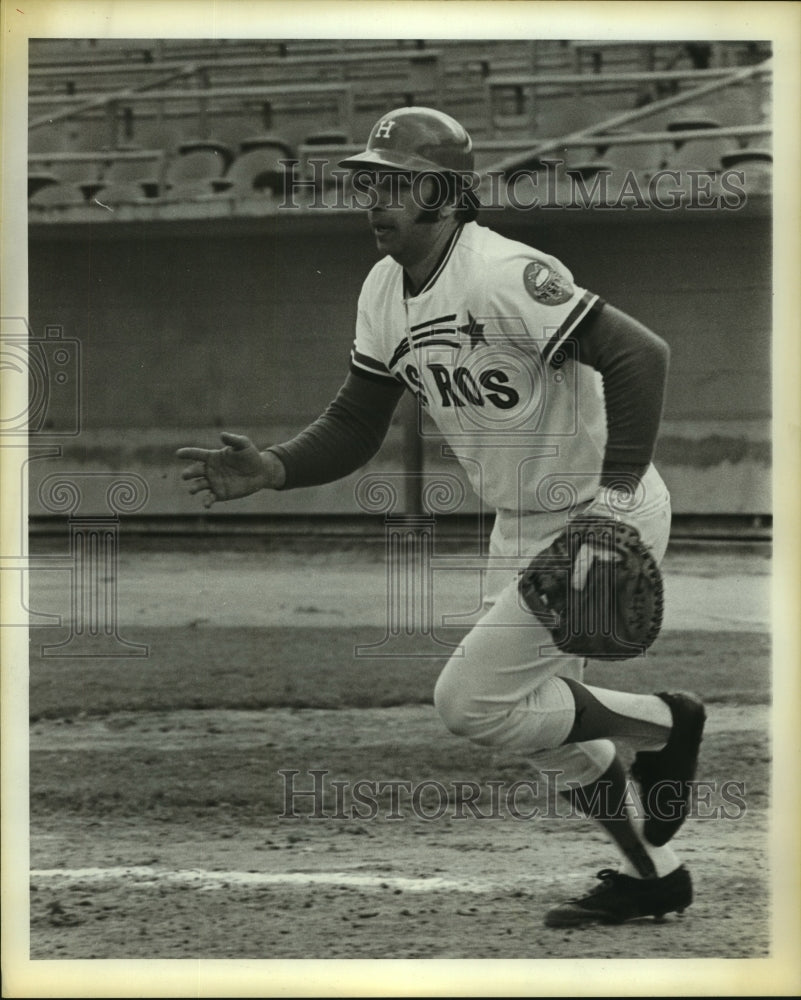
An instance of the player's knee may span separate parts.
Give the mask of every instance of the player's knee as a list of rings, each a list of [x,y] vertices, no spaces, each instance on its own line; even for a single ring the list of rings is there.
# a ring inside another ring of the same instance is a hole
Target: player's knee
[[[455,735],[466,736],[471,736],[471,727],[470,698],[466,696],[465,689],[453,681],[446,668],[439,677],[434,690],[434,706],[447,729]]]
[[[502,736],[509,715],[513,708],[512,704],[498,703],[494,700],[473,689],[466,683],[462,672],[457,668],[451,671],[446,668],[436,684],[434,692],[434,704],[445,727],[455,735],[465,737],[479,745],[496,745]]]
[[[478,745],[518,747],[532,752],[546,750],[560,746],[569,733],[575,711],[570,691],[560,678],[550,678],[538,687],[522,696],[514,694],[504,697],[495,692],[479,692],[468,686],[458,664],[452,669],[446,668],[435,686],[434,704],[445,726],[454,734],[466,737]]]

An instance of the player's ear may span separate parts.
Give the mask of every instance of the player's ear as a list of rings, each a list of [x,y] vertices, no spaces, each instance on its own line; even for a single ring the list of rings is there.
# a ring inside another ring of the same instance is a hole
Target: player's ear
[[[447,180],[443,175],[434,173],[420,173],[415,176],[412,186],[412,192],[416,205],[427,217],[432,219],[440,216],[441,209],[450,199],[450,192]]]

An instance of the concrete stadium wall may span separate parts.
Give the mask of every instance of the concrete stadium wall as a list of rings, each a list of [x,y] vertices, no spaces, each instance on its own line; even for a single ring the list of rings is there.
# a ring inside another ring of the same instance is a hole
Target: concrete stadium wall
[[[362,216],[330,212],[318,218],[270,216],[253,219],[31,225],[29,247],[30,324],[37,338],[53,325],[80,344],[82,433],[59,441],[62,455],[30,461],[31,515],[45,513],[36,494],[39,482],[54,472],[136,472],[147,480],[150,495],[142,514],[197,514],[199,502],[183,493],[173,452],[181,444],[214,445],[221,428],[249,434],[261,445],[288,438],[321,412],[345,377],[359,287],[376,256]],[[676,513],[765,515],[770,512],[771,223],[767,198],[754,198],[740,211],[494,212],[485,223],[564,259],[581,284],[634,315],[663,336],[673,348],[670,384],[657,460],[673,494]],[[353,486],[363,472],[317,490],[265,495],[215,509],[214,517],[240,513],[356,513]],[[401,408],[373,470],[399,470],[403,464],[405,408]],[[54,395],[46,418],[54,429],[69,418],[70,394],[62,402]],[[432,444],[426,447],[426,466],[456,472]]]

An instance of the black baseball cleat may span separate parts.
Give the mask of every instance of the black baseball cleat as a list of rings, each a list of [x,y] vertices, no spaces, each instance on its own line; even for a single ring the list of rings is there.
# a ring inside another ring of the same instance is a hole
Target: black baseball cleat
[[[682,913],[693,901],[692,883],[688,870],[682,865],[666,876],[656,879],[636,879],[609,869],[601,870],[597,876],[602,882],[583,897],[567,901],[548,911],[545,917],[545,925],[549,927],[575,927],[593,923],[618,924],[626,921],[654,916],[658,921],[668,913],[675,912]]]
[[[674,722],[666,745],[660,751],[641,751],[636,754],[631,769],[632,776],[639,784],[645,816],[643,836],[653,846],[662,846],[672,838],[686,819],[691,791],[690,783],[695,776],[699,752],[706,716],[704,706],[698,698],[689,694],[673,694],[662,692],[657,695],[669,706]]]

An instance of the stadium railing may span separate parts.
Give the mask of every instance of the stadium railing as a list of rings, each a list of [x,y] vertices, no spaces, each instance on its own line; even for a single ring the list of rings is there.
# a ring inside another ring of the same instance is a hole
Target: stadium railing
[[[151,105],[159,116],[174,114],[180,105],[193,104],[197,119],[198,136],[209,136],[207,117],[214,111],[221,114],[230,111],[240,112],[247,102],[268,102],[271,107],[293,105],[297,109],[308,108],[310,101],[314,102],[314,117],[321,117],[321,107],[333,104],[337,123],[350,132],[354,116],[353,86],[347,83],[303,84],[261,85],[237,87],[216,87],[189,89],[130,90],[99,94],[67,95],[35,95],[28,100],[31,108],[49,107],[49,112],[35,116],[29,123],[29,130],[52,125],[60,120],[97,112],[104,116],[108,124],[107,144],[112,148],[121,140],[118,108],[123,104]]]
[[[505,128],[527,127],[534,135],[540,130],[541,109],[538,102],[544,91],[550,99],[562,95],[581,100],[590,96],[597,100],[600,94],[626,95],[635,102],[644,85],[656,83],[686,86],[685,99],[691,99],[699,85],[707,81],[718,81],[724,87],[756,81],[758,77],[770,75],[770,68],[764,64],[739,73],[730,69],[639,71],[633,72],[594,74],[577,73],[569,74],[520,74],[490,75],[485,82],[489,117],[496,135],[501,134]],[[650,100],[642,107],[651,106],[653,111],[659,102]]]
[[[115,78],[129,84],[137,77],[146,85],[149,79],[170,71],[194,86],[208,87],[226,85],[279,84],[283,83],[389,79],[399,88],[415,91],[425,89],[440,97],[441,81],[441,53],[436,49],[415,50],[375,49],[311,55],[218,57],[189,61],[185,59],[135,64],[124,62],[94,65],[31,67],[29,94],[38,98],[59,92],[70,96],[101,87],[107,88]]]
[[[537,162],[538,158],[557,149],[563,150],[599,136],[606,138],[616,130],[642,119],[665,120],[661,117],[669,110],[696,102],[720,90],[746,85],[761,78],[769,78],[772,72],[770,61],[758,65],[735,70],[683,71],[669,71],[669,78],[687,82],[691,85],[684,91],[622,111],[558,137],[532,141],[526,151],[502,158],[488,166],[495,171],[512,171],[524,168],[527,163]],[[500,87],[537,87],[557,84],[581,88],[594,85],[598,81],[598,77],[579,74],[572,74],[565,76],[548,76],[487,79],[487,85],[491,106],[493,93]],[[660,73],[641,73],[613,74],[602,79],[614,86],[665,76]],[[536,122],[532,121],[529,128],[530,135],[537,135]],[[770,133],[770,127],[765,121],[756,124]],[[529,115],[533,117],[534,112],[529,109]],[[753,123],[743,122],[743,127]]]

